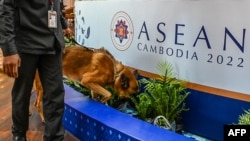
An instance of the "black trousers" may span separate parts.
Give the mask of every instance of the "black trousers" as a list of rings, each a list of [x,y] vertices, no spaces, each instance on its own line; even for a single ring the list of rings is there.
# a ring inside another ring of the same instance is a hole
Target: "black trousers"
[[[64,134],[64,129],[62,123],[62,119],[64,111],[64,90],[62,72],[62,54],[60,53],[55,54],[51,55],[36,55],[32,54],[20,53],[21,62],[21,66],[19,69],[19,77],[15,79],[12,91],[12,118],[13,122],[12,131],[13,135],[25,135],[28,129],[29,125],[29,106],[31,93],[36,69],[38,69],[41,81],[43,86],[44,92],[43,101],[43,105],[45,120],[45,125],[43,141],[59,141],[63,140]]]

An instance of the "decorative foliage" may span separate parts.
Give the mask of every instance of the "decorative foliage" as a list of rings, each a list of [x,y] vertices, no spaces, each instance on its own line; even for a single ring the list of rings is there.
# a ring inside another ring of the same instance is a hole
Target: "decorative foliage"
[[[71,80],[67,78],[64,78],[64,83],[68,85],[77,91],[85,95],[90,97],[91,93],[90,89],[87,88],[81,85],[79,82]],[[107,102],[108,105],[114,108],[118,108],[120,105],[120,104],[124,102],[124,99],[120,99],[118,96],[118,95],[114,90],[114,89],[110,87],[106,87],[105,89],[106,89],[112,93],[112,96]]]
[[[152,119],[153,119],[158,116],[161,115],[165,117],[169,120],[170,123],[176,120],[181,117],[180,116],[181,112],[184,111],[188,110],[184,101],[187,97],[189,93],[186,89],[184,85],[185,81],[177,80],[179,79],[174,78],[173,68],[171,64],[167,62],[158,63],[159,77],[155,79],[148,79],[144,78],[140,80],[141,84],[144,85],[145,91],[146,92],[141,93],[135,98],[131,98],[135,105],[135,107],[138,113],[137,117],[143,120]]]
[[[147,93],[143,93],[139,94],[135,99],[135,97],[131,97],[131,99],[135,106],[135,108],[137,112],[137,117],[143,120],[147,120],[151,118],[151,116],[150,116],[153,111],[153,105],[152,107],[153,98]]]
[[[180,118],[181,112],[189,110],[186,106],[185,100],[189,94],[186,90],[185,85],[185,81],[179,80],[174,77],[173,68],[171,64],[167,62],[158,63],[159,77],[153,79],[151,78],[143,78],[138,81],[145,90],[136,96],[132,96],[128,99],[120,99],[112,87],[106,87],[112,94],[111,99],[107,103],[109,106],[117,109],[121,111],[121,107],[124,108],[124,106],[131,106],[132,109],[135,109],[136,112],[131,112],[133,116],[135,116],[140,119],[147,121],[151,120],[152,121],[157,117],[163,117],[165,118],[160,118],[156,121],[159,126],[165,126],[166,124],[165,119],[169,122],[168,126]],[[72,87],[76,90],[86,95],[90,96],[90,90],[84,87],[78,83],[69,79],[65,79],[65,83]]]
[[[64,83],[68,85],[77,91],[87,96],[90,96],[90,92],[91,93],[89,89],[81,85],[81,84],[76,81],[71,80],[67,78],[64,78]]]
[[[238,123],[238,124],[243,125],[250,125],[250,109],[246,110],[245,109],[243,114],[239,116]]]

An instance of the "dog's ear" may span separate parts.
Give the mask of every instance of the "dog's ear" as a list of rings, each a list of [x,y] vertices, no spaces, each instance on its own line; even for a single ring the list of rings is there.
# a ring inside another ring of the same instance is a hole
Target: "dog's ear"
[[[123,69],[124,67],[122,63],[122,62],[120,62],[116,64],[116,68],[118,72],[116,73],[120,73]]]
[[[134,76],[137,78],[138,78],[139,74],[138,70],[137,69],[133,71]]]
[[[123,74],[121,74],[120,79],[121,83],[121,87],[123,90],[128,89],[129,85],[129,78],[127,77]]]

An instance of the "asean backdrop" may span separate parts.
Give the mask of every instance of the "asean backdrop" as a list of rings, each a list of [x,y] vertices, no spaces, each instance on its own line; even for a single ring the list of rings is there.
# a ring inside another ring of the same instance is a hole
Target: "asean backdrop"
[[[166,60],[172,63],[178,78],[186,80],[192,83],[250,95],[250,89],[249,85],[250,75],[250,34],[249,30],[250,26],[250,0],[182,0],[160,0],[156,1],[146,0],[107,0],[105,1],[76,1],[75,6],[75,35],[77,42],[83,45],[97,48],[104,47],[110,51],[113,55],[125,65],[152,73],[157,73],[156,67],[159,62]]]

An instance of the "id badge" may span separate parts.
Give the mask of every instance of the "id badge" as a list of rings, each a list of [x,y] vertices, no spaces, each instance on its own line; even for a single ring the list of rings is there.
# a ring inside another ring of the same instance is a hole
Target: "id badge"
[[[51,28],[57,28],[57,15],[56,11],[49,10],[48,13],[48,27]]]

